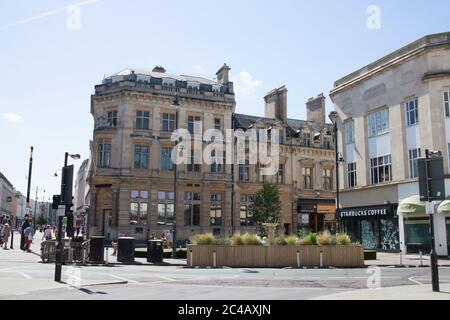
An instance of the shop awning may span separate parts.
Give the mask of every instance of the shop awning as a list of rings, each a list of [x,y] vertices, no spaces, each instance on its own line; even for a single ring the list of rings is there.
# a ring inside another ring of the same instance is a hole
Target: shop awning
[[[401,201],[398,207],[397,212],[399,215],[413,215],[411,214],[420,215],[425,215],[426,213],[425,203],[420,201],[420,197],[417,195],[418,196],[413,196],[405,199]]]
[[[438,208],[438,213],[450,213],[450,200],[446,200],[442,202]]]

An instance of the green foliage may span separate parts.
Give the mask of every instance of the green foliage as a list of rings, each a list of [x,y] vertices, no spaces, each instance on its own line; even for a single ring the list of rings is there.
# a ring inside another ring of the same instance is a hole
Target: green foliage
[[[302,245],[317,245],[317,234],[315,233],[310,232],[309,234],[301,239],[299,243]]]
[[[246,245],[262,245],[261,240],[258,236],[254,234],[247,233],[242,236],[242,240],[245,246]]]
[[[276,237],[270,240],[269,238],[269,245],[270,245],[286,246],[287,245],[286,238],[284,237]]]
[[[221,237],[223,238],[215,239],[213,242],[214,245],[227,246],[231,245],[232,244],[232,240],[228,237]]]
[[[295,236],[290,236],[286,238],[285,237],[286,245],[291,246],[293,246],[297,244],[298,240],[299,239]]]
[[[329,231],[325,231],[321,233],[317,236],[317,243],[320,245],[330,245],[332,244],[332,240],[333,238],[330,232]]]
[[[215,240],[216,240],[213,234],[209,233],[205,234],[199,234],[194,237],[192,241],[193,244],[196,245],[213,245]]]
[[[233,246],[239,246],[244,245],[243,237],[238,233],[237,233],[231,238],[231,242]]]
[[[48,220],[45,216],[41,214],[42,215],[37,216],[36,219],[36,225],[38,225],[43,226],[48,224]]]
[[[279,189],[277,185],[272,183],[265,183],[260,191],[255,195],[253,212],[252,221],[257,229],[260,236],[267,236],[267,231],[263,224],[266,223],[280,223],[281,209],[281,202],[280,198]]]
[[[351,245],[351,243],[352,243],[350,238],[346,233],[336,234],[336,244],[339,245]]]

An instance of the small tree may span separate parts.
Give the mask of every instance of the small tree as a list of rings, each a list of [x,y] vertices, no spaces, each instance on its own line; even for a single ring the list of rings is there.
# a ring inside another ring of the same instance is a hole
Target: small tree
[[[46,217],[42,214],[38,216],[37,216],[36,220],[36,224],[41,226],[46,225],[48,221],[47,217]]]
[[[263,224],[266,223],[280,223],[281,209],[281,202],[279,193],[279,189],[277,185],[272,183],[265,183],[262,188],[255,196],[254,203],[254,207],[252,221],[257,229],[260,236],[267,236],[267,231]]]

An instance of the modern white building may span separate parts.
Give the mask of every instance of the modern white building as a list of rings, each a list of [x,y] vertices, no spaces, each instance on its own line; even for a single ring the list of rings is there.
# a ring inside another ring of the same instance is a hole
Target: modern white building
[[[368,248],[383,250],[400,250],[407,252],[428,251],[430,247],[429,228],[429,218],[425,213],[424,204],[418,201],[419,190],[418,183],[418,159],[425,156],[425,149],[441,151],[444,156],[446,180],[446,196],[450,194],[450,33],[443,33],[424,37],[338,80],[330,94],[339,115],[339,149],[345,160],[340,169],[341,182],[340,217],[346,231]],[[445,211],[446,202],[435,217],[436,247],[439,255],[446,256],[450,245],[450,213]]]

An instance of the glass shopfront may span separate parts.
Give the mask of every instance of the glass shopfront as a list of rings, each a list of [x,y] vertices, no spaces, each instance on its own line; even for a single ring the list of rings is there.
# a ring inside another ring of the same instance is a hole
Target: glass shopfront
[[[428,252],[431,250],[431,245],[430,247],[431,240],[429,232],[429,226],[430,226],[428,218],[405,218],[404,221],[405,236],[405,240],[407,248],[407,253],[418,253],[419,251]]]
[[[335,216],[336,209],[334,200],[301,199],[298,199],[297,211],[298,217],[298,231],[309,232],[319,232],[327,230],[334,234],[336,228],[336,214]]]
[[[396,214],[396,205],[389,205],[385,206],[379,206],[341,209],[340,216],[344,231],[351,237],[352,241],[357,242],[363,245],[365,249],[373,249],[387,251],[396,251],[400,249],[399,236],[398,217]]]

